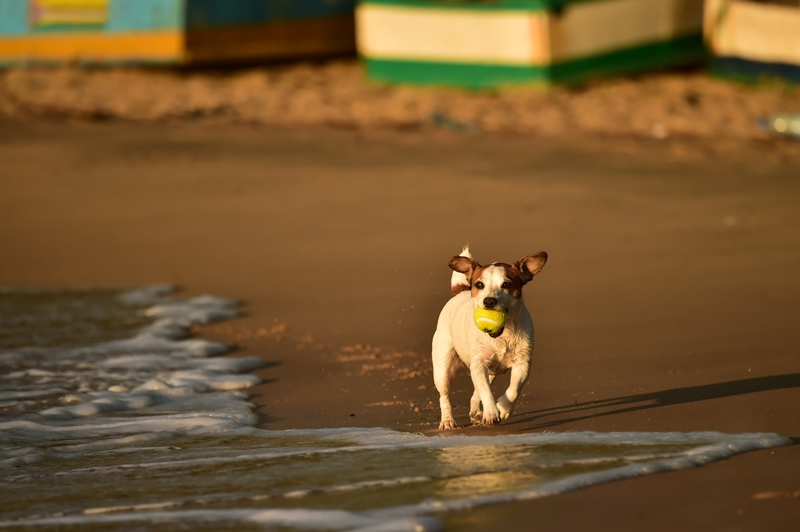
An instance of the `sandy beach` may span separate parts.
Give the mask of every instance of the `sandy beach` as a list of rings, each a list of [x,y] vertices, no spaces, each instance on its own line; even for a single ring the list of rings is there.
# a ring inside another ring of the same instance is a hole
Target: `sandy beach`
[[[797,324],[800,289],[800,188],[797,143],[763,138],[672,136],[658,141],[645,135],[609,136],[583,131],[546,135],[227,123],[93,123],[16,117],[0,122],[1,284],[32,286],[111,286],[174,282],[185,296],[209,293],[242,301],[241,318],[198,329],[199,336],[235,345],[233,356],[256,355],[267,361],[252,396],[265,428],[380,426],[425,433],[436,433],[439,411],[430,373],[429,347],[437,316],[449,293],[449,259],[469,242],[478,262],[511,261],[540,249],[549,252],[549,264],[524,291],[537,328],[532,375],[512,419],[493,428],[463,428],[459,434],[498,434],[537,431],[678,431],[773,432],[800,439],[800,329]],[[789,527],[800,521],[800,449],[795,446],[737,456],[709,466],[604,485],[544,499],[491,507],[446,518],[451,530],[719,530],[753,531]],[[464,371],[453,398],[457,420],[465,425],[471,384]]]

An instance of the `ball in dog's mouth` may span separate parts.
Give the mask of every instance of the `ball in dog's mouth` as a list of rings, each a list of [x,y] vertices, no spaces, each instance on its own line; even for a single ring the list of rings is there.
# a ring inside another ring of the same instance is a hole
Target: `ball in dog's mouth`
[[[486,333],[495,338],[502,334],[507,317],[507,311],[504,309],[486,309],[479,306],[475,310],[473,318],[476,325],[482,332]]]

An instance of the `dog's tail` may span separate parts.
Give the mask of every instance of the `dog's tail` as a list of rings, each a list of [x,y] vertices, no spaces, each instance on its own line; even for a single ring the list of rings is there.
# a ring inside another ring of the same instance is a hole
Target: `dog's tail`
[[[470,289],[470,280],[462,273],[454,271],[451,277],[451,287],[453,295],[454,296],[463,291]],[[465,245],[459,255],[460,256],[466,257],[472,260],[473,258],[469,249],[469,245]]]

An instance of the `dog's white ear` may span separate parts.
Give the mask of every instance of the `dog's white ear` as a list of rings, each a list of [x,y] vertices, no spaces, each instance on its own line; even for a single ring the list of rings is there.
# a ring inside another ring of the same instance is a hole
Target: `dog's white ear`
[[[474,268],[478,266],[476,262],[470,258],[463,256],[454,256],[449,263],[449,267],[455,271],[463,274],[469,279]]]
[[[534,276],[539,273],[546,263],[548,256],[546,252],[541,251],[532,255],[528,255],[516,261],[514,265],[521,273],[523,283],[526,283],[533,279]]]

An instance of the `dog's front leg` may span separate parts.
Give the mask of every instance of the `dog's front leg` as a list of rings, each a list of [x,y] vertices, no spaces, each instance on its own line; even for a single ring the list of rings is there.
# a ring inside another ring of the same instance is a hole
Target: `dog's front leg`
[[[477,389],[477,387],[474,391],[470,401],[470,417],[473,421],[477,422],[481,422],[483,416],[483,412],[481,408],[481,399]],[[497,375],[493,374],[489,374],[489,382],[490,386],[494,381]]]
[[[480,355],[473,355],[470,366],[470,372],[475,390],[482,404],[483,408],[481,423],[485,425],[492,425],[500,422],[500,413],[497,408],[490,386],[490,379],[488,371]]]
[[[505,394],[498,399],[497,403],[497,407],[500,413],[500,417],[504,420],[509,418],[513,410],[515,403],[518,398],[522,388],[528,378],[530,367],[529,363],[518,363],[512,367],[511,373],[510,382]]]
[[[440,396],[441,422],[440,420],[439,430],[452,430],[458,428],[453,417],[452,408],[449,397],[450,385],[457,362],[458,358],[455,352],[447,341],[436,341],[438,337],[436,335],[433,347],[433,370],[434,382]]]

